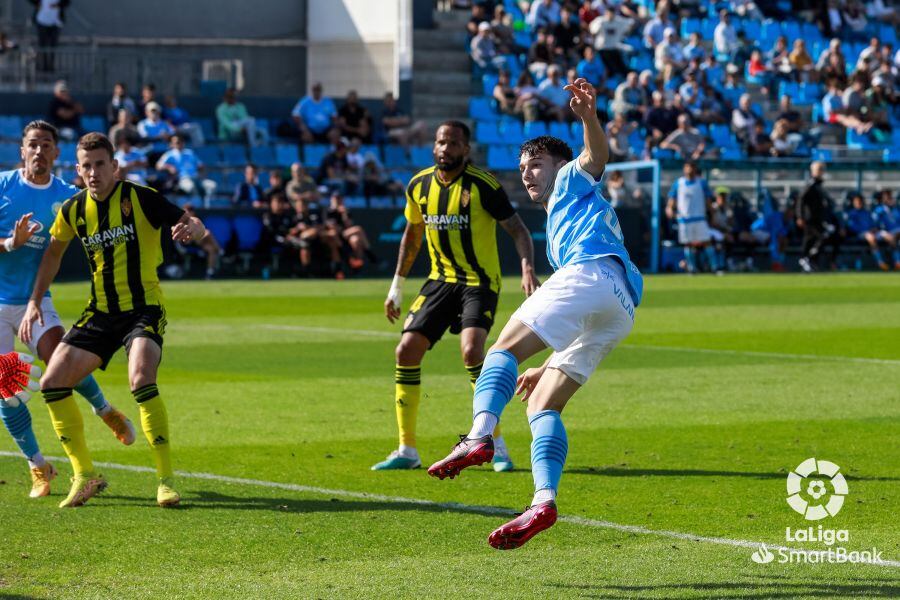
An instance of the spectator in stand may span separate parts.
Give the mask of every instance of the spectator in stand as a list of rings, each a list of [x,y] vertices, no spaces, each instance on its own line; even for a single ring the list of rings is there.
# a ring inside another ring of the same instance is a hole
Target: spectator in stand
[[[687,115],[680,115],[678,118],[678,125],[676,129],[660,143],[660,148],[676,151],[679,156],[685,160],[692,161],[700,159],[706,150],[706,140],[696,129],[691,126],[691,118]]]
[[[548,118],[562,122],[566,121],[571,113],[569,109],[569,102],[571,98],[571,94],[564,87],[568,84],[562,80],[559,66],[552,65],[547,71],[547,77],[538,87],[538,94],[542,101],[543,109],[545,114]]]
[[[364,142],[371,143],[372,137],[371,117],[368,110],[358,102],[358,93],[354,90],[349,90],[344,104],[339,108],[337,122],[342,135],[348,137],[357,137]]]
[[[554,62],[555,58],[553,49],[547,33],[545,29],[542,28],[537,30],[535,40],[529,48],[527,58],[528,70],[537,78],[543,79],[549,66]]]
[[[298,100],[292,111],[291,115],[303,143],[326,143],[328,139],[328,133],[336,125],[337,110],[332,100],[323,95],[323,88],[321,83],[317,82],[312,85],[310,94]]]
[[[756,4],[753,0],[730,0],[730,6],[731,10],[743,18],[749,18],[753,20],[762,21],[764,16]]]
[[[705,46],[699,33],[698,32],[694,32],[689,35],[689,42],[683,47],[683,53],[685,60],[690,61],[694,59],[698,59],[702,62],[705,58],[707,54]]]
[[[667,218],[672,222],[676,222],[678,227],[678,242],[683,245],[685,272],[694,273],[699,270],[698,255],[701,250],[705,253],[710,271],[720,271],[722,266],[718,264],[716,253],[710,243],[711,239],[707,218],[708,212],[713,196],[706,180],[701,177],[698,166],[693,161],[686,161],[683,167],[683,176],[676,179],[669,192],[665,210]]]
[[[84,112],[82,105],[73,99],[66,82],[59,79],[55,84],[53,90],[53,96],[48,107],[47,120],[57,128],[62,139],[69,140],[76,140],[83,132],[81,125],[81,116]]]
[[[846,58],[843,53],[842,44],[840,38],[832,38],[829,43],[829,47],[820,53],[816,66],[818,70],[824,69],[829,63],[831,56],[837,56],[838,66],[843,72],[846,72]]]
[[[809,81],[809,74],[813,69],[814,63],[806,48],[805,42],[802,38],[794,41],[792,50],[789,58],[791,66],[797,76],[798,81]]]
[[[879,268],[884,271],[890,271],[890,265],[883,257],[879,247],[879,241],[884,242],[894,255],[894,259],[898,258],[896,247],[896,237],[889,232],[879,227],[872,213],[866,206],[862,193],[855,192],[851,200],[852,204],[845,217],[847,230],[852,237],[865,242],[868,246],[873,257]]]
[[[482,23],[488,23],[490,20],[486,12],[484,4],[479,3],[474,3],[471,8],[471,16],[466,25],[466,28],[469,35],[475,37],[478,33],[478,29]]]
[[[719,22],[714,31],[714,49],[718,56],[726,58],[730,58],[738,48],[738,39],[737,34],[731,20],[728,10],[722,9],[719,14]]]
[[[900,23],[900,19],[896,9],[889,0],[886,3],[885,0],[869,0],[866,5],[866,13],[869,19],[876,20],[896,26]]]
[[[18,45],[14,40],[10,39],[5,31],[0,31],[0,56],[9,51],[16,49]]]
[[[634,24],[634,21],[618,14],[613,10],[607,10],[604,14],[590,22],[589,31],[594,37],[594,46],[598,51],[611,76],[624,75],[628,70],[623,57],[623,52],[630,52],[634,48],[622,42]]]
[[[162,188],[178,193],[193,195],[200,189],[204,189],[208,197],[214,190],[213,181],[201,179],[204,169],[204,165],[192,150],[185,147],[185,141],[182,134],[172,134],[170,138],[170,148],[160,156],[155,165],[156,169],[167,174],[167,179],[163,184]]]
[[[748,156],[752,157],[755,156],[769,157],[772,153],[772,142],[771,138],[765,129],[765,124],[762,120],[758,120],[754,124],[749,137],[748,137],[746,146]]]
[[[669,28],[665,32],[663,41],[655,47],[655,56],[654,65],[656,69],[661,71],[666,64],[671,64],[677,69],[682,69],[686,66],[687,62],[684,55],[684,50],[679,40],[676,32],[673,28]]]
[[[309,201],[318,187],[314,179],[308,175],[303,165],[299,162],[296,162],[291,165],[291,177],[288,181],[285,187],[286,196],[292,204],[299,200],[304,200]]]
[[[286,185],[284,180],[284,176],[280,168],[273,168],[269,173],[268,188],[265,190],[264,195],[265,200],[268,204],[274,194],[279,194],[286,197]]]
[[[388,91],[384,98],[382,111],[381,122],[385,137],[392,142],[408,147],[412,144],[423,144],[427,138],[427,127],[424,121],[414,121],[400,109],[399,105],[392,93]]]
[[[652,95],[652,104],[645,114],[643,123],[650,136],[647,137],[648,149],[658,146],[660,142],[677,128],[677,124],[678,112],[670,105],[666,105],[665,96],[661,91],[655,91]]]
[[[586,79],[599,92],[606,89],[605,83],[606,79],[605,75],[606,69],[603,63],[597,55],[595,49],[589,45],[585,45],[582,50],[582,57],[576,66],[577,76]]]
[[[769,76],[769,71],[768,67],[764,61],[761,53],[758,49],[754,49],[751,53],[747,66],[747,72],[749,76],[757,78],[761,81],[763,88],[763,93],[767,93],[766,88],[771,84]],[[792,70],[789,62],[789,68]]]
[[[792,104],[791,97],[785,94],[780,97],[779,104],[779,112],[775,121],[783,121],[789,133],[798,133],[802,134],[806,131],[807,127],[800,112],[795,109]]]
[[[132,121],[132,116],[127,109],[119,109],[117,122],[110,129],[108,133],[108,137],[114,144],[118,145],[122,139],[127,139],[132,146],[137,145],[141,142],[141,137],[136,127]]]
[[[219,267],[219,261],[222,251],[220,244],[212,232],[207,228],[205,235],[198,240],[193,240],[181,245],[190,246],[194,246],[200,249],[207,261],[205,276],[205,280],[212,280],[217,272]],[[181,208],[191,217],[197,217],[193,204],[187,203]]]
[[[860,41],[864,40],[866,36],[866,29],[868,22],[865,13],[859,3],[854,0],[847,0],[841,13],[841,20],[846,27],[843,31],[855,40]]]
[[[250,163],[245,166],[244,173],[244,181],[238,184],[235,189],[232,198],[232,204],[236,207],[266,208],[265,197],[263,190],[259,183],[258,167],[254,164]]]
[[[565,3],[560,10],[560,21],[551,29],[557,46],[561,49],[562,53],[568,60],[570,64],[576,61],[572,60],[576,55],[575,50],[581,43],[581,28],[577,17]]]
[[[771,152],[774,157],[786,157],[794,155],[797,147],[797,141],[789,132],[786,121],[780,120],[774,123],[772,132],[770,136],[772,143],[772,147]]]
[[[894,237],[895,241],[895,247],[892,254],[895,270],[900,271],[900,207],[897,206],[896,201],[890,190],[884,189],[878,195],[880,202],[873,211],[876,224],[880,231],[884,231]]]
[[[65,11],[71,0],[29,0],[35,7],[32,18],[37,30],[37,41],[39,49],[37,67],[41,71],[54,71],[54,52],[46,49],[58,46],[60,36],[65,20]]]
[[[864,97],[865,101],[861,110],[862,117],[872,125],[871,134],[878,143],[890,143],[892,130],[891,119],[892,104],[887,91],[887,78],[882,75],[876,75],[873,79],[871,88],[865,91]]]
[[[359,270],[364,266],[366,257],[373,264],[378,264],[377,256],[372,252],[370,243],[367,234],[361,226],[354,223],[348,210],[344,203],[344,197],[338,193],[332,193],[330,197],[330,204],[325,213],[325,222],[326,230],[334,237],[343,240],[349,246],[350,252],[348,263],[354,272]]]
[[[852,78],[850,87],[845,90],[842,95],[842,100],[844,108],[848,115],[851,115],[867,123],[870,129],[872,124],[863,116],[863,110],[865,106],[865,91],[868,86],[868,80],[865,74],[857,72]]]
[[[751,97],[750,95],[745,93],[740,97],[738,106],[732,111],[731,128],[739,140],[746,141],[750,136],[755,124],[762,121],[762,116],[757,114],[753,111]]]
[[[146,109],[145,118],[140,121],[137,126],[138,132],[144,143],[149,145],[150,151],[158,154],[164,152],[169,143],[170,139],[175,132],[173,128],[165,121],[162,118],[162,111],[160,105],[155,102],[146,104],[145,111]],[[156,157],[150,157],[152,161]]]
[[[389,195],[398,196],[403,193],[403,185],[391,178],[381,163],[373,152],[368,152],[364,155],[361,171],[361,176],[363,195],[367,198],[374,196],[382,196]]]
[[[606,196],[614,209],[626,208],[643,210],[646,197],[642,188],[637,187],[632,191],[626,184],[624,175],[622,171],[614,171],[608,174],[606,185]]]
[[[875,71],[880,66],[881,60],[881,45],[878,37],[872,37],[869,44],[860,53],[857,62],[856,68],[871,73]]]
[[[614,119],[608,122],[606,126],[606,133],[608,141],[610,154],[609,162],[621,162],[629,159],[633,157],[629,141],[629,137],[633,132],[637,130],[637,123],[633,122],[627,122],[622,114],[620,113],[615,115]]]
[[[318,182],[333,191],[337,190],[344,194],[349,194],[355,192],[359,183],[359,172],[352,168],[347,158],[349,141],[342,137],[337,143],[333,151],[324,156],[320,165]]]
[[[333,232],[326,229],[324,213],[317,201],[308,202],[300,199],[294,204],[295,212],[293,225],[289,232],[287,239],[289,245],[299,250],[302,277],[312,275],[313,251],[319,248],[325,251],[329,259],[329,274],[337,279],[343,279],[343,273],[340,268],[341,262],[341,240]]]
[[[176,132],[181,134],[190,140],[192,147],[198,147],[205,145],[205,140],[201,126],[197,123],[191,120],[189,113],[184,109],[178,106],[176,98],[171,94],[166,96],[164,101],[163,118],[173,127]]]
[[[649,20],[644,27],[643,32],[643,40],[645,48],[653,50],[663,42],[666,30],[671,28],[674,29],[674,24],[669,19],[669,10],[668,3],[663,2],[658,6],[656,16]]]
[[[127,94],[125,84],[117,81],[114,85],[112,96],[106,108],[106,115],[108,126],[111,127],[117,123],[120,109],[125,109],[131,117],[136,116],[136,106],[133,100]]]
[[[523,70],[520,74],[515,88],[516,100],[515,111],[522,114],[524,121],[529,122],[536,121],[540,119],[541,100],[537,88],[534,84],[531,74],[528,70]]]
[[[490,23],[485,21],[479,24],[477,34],[470,40],[470,55],[474,63],[483,70],[489,72],[495,72],[506,65],[506,58],[498,54],[497,49],[494,43]]]
[[[592,0],[584,0],[578,10],[578,16],[583,28],[588,28],[593,21],[601,16],[601,12],[598,8],[603,8],[603,12],[607,12],[607,9],[603,3],[597,5],[599,7],[594,7]]]
[[[852,128],[856,133],[861,135],[866,133],[872,128],[872,124],[862,121],[858,115],[846,107],[843,97],[846,93],[841,90],[838,86],[837,80],[831,78],[827,83],[828,91],[823,98],[822,102],[823,114],[824,120],[828,123],[840,125],[847,128]]]
[[[128,138],[124,136],[115,143],[117,149],[114,155],[114,159],[118,162],[117,178],[134,182],[143,185],[147,185],[147,173],[148,161],[146,155],[142,152],[134,148]]]
[[[351,138],[347,148],[347,161],[351,170],[356,172],[361,175],[364,162],[364,158],[361,145],[361,140],[358,138]],[[348,138],[342,138],[345,140]]]
[[[155,92],[156,90],[154,83],[149,83],[142,86],[141,91],[141,99],[137,107],[137,112],[132,115],[135,121],[140,120],[146,113],[146,105],[152,102],[156,102]]]
[[[492,95],[498,109],[502,114],[513,115],[517,114],[516,97],[515,89],[511,85],[508,71],[501,70],[498,77],[498,81],[493,88]]]
[[[835,80],[838,87],[842,89],[847,87],[849,82],[842,56],[832,53],[828,55],[828,61],[824,68],[819,71],[819,77],[825,81]]]
[[[296,222],[295,214],[287,200],[283,195],[274,195],[267,204],[260,203],[265,210],[261,215],[262,229],[259,246],[260,250],[272,255],[277,254],[287,255],[289,251],[298,248],[300,242],[292,237],[292,232]]]
[[[268,135],[264,130],[257,128],[256,120],[249,114],[244,104],[237,100],[237,91],[233,88],[229,88],[224,93],[223,100],[216,109],[216,116],[218,123],[218,136],[220,140],[228,142],[239,142],[251,145],[265,144],[268,140]]]
[[[616,88],[612,105],[613,114],[623,114],[627,120],[632,121],[637,120],[641,120],[648,104],[648,101],[644,90],[640,86],[637,72],[631,71],[623,82]]]
[[[551,28],[560,22],[560,7],[556,0],[534,0],[531,5],[524,21],[532,31],[542,27]]]
[[[765,54],[766,66],[774,72],[788,73],[791,69],[790,64],[790,50],[788,46],[788,41],[785,35],[780,35],[776,40],[775,45]]]

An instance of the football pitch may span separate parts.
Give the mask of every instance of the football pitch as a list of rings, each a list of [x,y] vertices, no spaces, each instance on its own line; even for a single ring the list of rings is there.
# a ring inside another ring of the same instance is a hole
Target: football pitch
[[[75,511],[55,508],[68,489],[69,465],[56,460],[61,472],[48,499],[28,500],[28,471],[5,430],[0,438],[0,598],[447,598],[451,597],[546,598],[843,598],[900,597],[900,277],[889,273],[805,276],[649,277],[632,335],[606,361],[564,412],[570,450],[558,497],[562,521],[515,552],[490,549],[485,537],[531,499],[530,436],[523,405],[514,399],[504,413],[503,428],[517,470],[498,474],[487,468],[468,469],[455,480],[435,481],[424,472],[373,472],[368,469],[395,447],[393,350],[400,333],[381,314],[388,281],[164,282],[169,322],[159,383],[172,423],[172,447],[184,506],[167,511],[156,507],[151,457],[141,433],[134,447],[121,446],[82,402],[89,444],[111,486],[104,494]],[[425,357],[418,448],[426,465],[442,457],[471,423],[471,391],[459,355],[458,338],[447,336]],[[787,505],[786,476],[808,457],[835,462],[850,488],[838,515],[809,522]],[[813,551],[829,549],[822,541],[786,541],[786,531],[821,527],[847,531],[846,551],[878,550],[886,564],[813,563],[814,552],[791,554],[779,547]],[[121,352],[98,378],[110,400],[138,423]],[[68,325],[79,315],[89,291],[85,284],[54,285],[56,305]],[[43,453],[62,455],[40,397],[30,403]],[[493,337],[522,299],[516,279],[507,279]],[[764,542],[777,557],[766,565],[750,559]],[[420,282],[409,281],[405,288],[407,306]]]

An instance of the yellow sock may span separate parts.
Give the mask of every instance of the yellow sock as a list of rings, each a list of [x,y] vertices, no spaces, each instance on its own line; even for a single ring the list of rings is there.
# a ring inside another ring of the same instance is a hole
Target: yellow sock
[[[82,415],[73,397],[71,388],[55,388],[43,390],[43,395],[49,411],[53,427],[72,465],[75,476],[89,476],[94,474],[94,467],[86,443]]]
[[[474,392],[477,380],[480,375],[483,365],[483,361],[476,365],[465,367],[469,375],[470,382],[473,392]],[[501,436],[500,426],[499,422],[495,427],[492,437],[496,438]]]
[[[172,477],[173,473],[170,456],[169,431],[167,411],[158,391],[156,384],[150,384],[133,391],[133,395],[138,403],[142,429],[151,447],[155,462],[158,478]]]
[[[404,446],[415,447],[416,441],[416,424],[421,395],[421,366],[405,366],[397,365],[395,372],[395,402],[396,415],[399,432],[399,443]]]

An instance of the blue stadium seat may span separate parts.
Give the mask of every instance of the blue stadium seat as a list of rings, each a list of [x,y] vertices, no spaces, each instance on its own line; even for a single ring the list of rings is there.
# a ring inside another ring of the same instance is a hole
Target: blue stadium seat
[[[884,162],[900,162],[900,149],[896,148],[888,148],[884,150],[884,154],[883,158]]]
[[[709,41],[713,40],[715,28],[717,24],[717,19],[706,18],[702,21],[701,26],[701,36],[703,40]]]
[[[406,166],[408,162],[406,150],[402,146],[396,145],[386,145],[384,148],[384,164],[386,168],[391,169]]]
[[[847,130],[846,142],[847,147],[852,149],[869,150],[882,148],[883,146],[873,141],[868,134],[857,134],[852,128]]]
[[[525,135],[522,124],[518,120],[501,123],[500,132],[502,134],[501,143],[520,145],[525,139]]]
[[[724,88],[720,90],[724,100],[731,105],[732,108],[737,107],[739,103],[740,96],[746,93],[746,89],[742,87],[734,87],[730,88]]]
[[[691,33],[697,32],[701,32],[701,19],[692,17],[688,17],[683,19],[681,23],[680,34],[682,38],[688,38]]]
[[[226,187],[225,173],[218,169],[212,169],[206,171],[206,177],[211,180],[216,184],[217,188],[220,193],[225,193]]]
[[[554,121],[549,124],[549,135],[560,139],[569,143],[571,136],[571,131],[568,124],[556,121]]]
[[[514,170],[518,169],[518,162],[514,148],[506,145],[493,145],[488,148],[487,159],[487,165],[490,170],[500,171],[505,170]]]
[[[321,165],[322,160],[329,151],[329,147],[324,144],[309,144],[304,146],[303,151],[303,164],[309,168],[317,168]]]
[[[210,214],[203,217],[203,223],[207,229],[214,235],[219,244],[223,247],[230,242],[233,234],[233,227],[231,219],[227,216],[214,214]]]
[[[494,88],[498,82],[499,78],[500,77],[496,74],[489,73],[482,76],[482,87],[483,95],[489,98],[493,96],[493,92]]]
[[[106,120],[103,116],[93,115],[82,116],[81,122],[82,128],[87,132],[101,132],[105,134],[108,130]]]
[[[781,22],[782,35],[786,36],[789,45],[792,46],[794,40],[801,38],[801,33],[800,22],[793,20]]]
[[[888,24],[882,24],[880,27],[880,32],[878,37],[880,38],[882,44],[890,43],[896,49],[898,42],[898,35],[895,28]]]
[[[237,236],[239,251],[245,252],[254,250],[258,246],[261,236],[263,228],[261,220],[257,215],[239,214],[234,217],[233,221],[234,231]]]
[[[741,149],[737,147],[730,147],[722,149],[721,154],[721,158],[725,160],[739,160],[744,158],[743,153]]]
[[[674,159],[676,158],[676,154],[673,150],[657,148],[652,149],[652,157],[661,160]]]
[[[247,162],[247,156],[245,146],[238,144],[223,144],[221,147],[223,163],[228,166],[244,166]]]
[[[527,139],[529,139],[541,136],[548,135],[549,131],[546,123],[542,121],[534,121],[532,122],[526,122],[524,126],[524,134]]]
[[[228,170],[225,175],[225,190],[230,196],[238,184],[244,181],[243,170]]]
[[[13,164],[19,162],[20,152],[20,147],[18,143],[12,142],[2,142],[0,145],[0,162],[7,164]]]
[[[777,39],[782,33],[780,22],[768,19],[763,22],[761,29],[759,40],[760,47],[764,48],[768,48],[772,47]],[[788,42],[789,46],[793,42],[789,38]]]
[[[571,124],[571,132],[570,139],[576,142],[580,146],[583,140],[584,136],[584,126],[580,121],[576,121]]]
[[[478,142],[485,144],[500,144],[504,143],[504,136],[502,136],[498,128],[497,123],[488,121],[476,121],[475,138]]]
[[[499,115],[494,109],[489,98],[483,97],[474,97],[470,99],[469,110],[469,114],[472,119],[478,121],[495,121],[499,120]]]
[[[8,115],[4,116],[0,116],[0,138],[20,139],[23,126],[22,120],[19,116],[13,115]]]
[[[790,96],[795,102],[799,95],[799,84],[795,82],[785,81],[781,81],[780,85],[779,83],[778,94],[779,98],[785,95]]]
[[[212,118],[204,118],[197,118],[196,121],[200,126],[204,136],[207,142],[215,141],[217,138],[217,134],[215,130],[215,126]]]
[[[721,147],[727,146],[731,140],[731,130],[727,125],[719,124],[711,124],[709,128],[710,130],[710,136],[714,144]]]
[[[645,147],[645,139],[640,130],[635,130],[629,135],[628,140],[629,146],[635,157],[641,157]]]
[[[213,166],[220,165],[222,161],[218,146],[213,145],[201,146],[193,150],[202,163],[208,166]]]
[[[274,150],[271,146],[265,145],[267,146],[255,146],[251,148],[250,155],[250,161],[258,165],[269,166],[278,164]]]
[[[432,165],[434,160],[433,155],[433,145],[424,145],[422,146],[414,146],[410,148],[410,159],[413,165]]]
[[[804,82],[799,84],[798,94],[793,99],[793,104],[800,106],[812,106],[818,104],[823,95],[821,86],[816,83],[808,83]]]
[[[282,165],[290,165],[299,160],[299,154],[297,144],[288,144],[284,143],[275,145],[275,156],[277,164]]]
[[[812,150],[812,159],[818,161],[831,162],[833,159],[833,151],[830,149],[826,149],[816,148]]]
[[[73,142],[60,142],[59,147],[60,152],[59,161],[63,166],[75,165],[77,160],[76,157],[76,144]]]
[[[740,24],[740,30],[744,31],[747,39],[751,41],[757,40],[761,37],[762,24],[760,21],[749,19],[743,19]]]

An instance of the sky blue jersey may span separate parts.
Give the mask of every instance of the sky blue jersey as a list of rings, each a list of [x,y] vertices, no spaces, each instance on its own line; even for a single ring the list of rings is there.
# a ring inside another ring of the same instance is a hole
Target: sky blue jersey
[[[0,304],[18,305],[27,303],[31,295],[39,265],[50,240],[50,228],[60,207],[65,200],[77,193],[79,189],[53,176],[47,185],[40,186],[27,182],[20,170],[0,172],[0,237],[10,237],[14,230],[16,221],[25,213],[34,213],[30,222],[39,226],[38,230],[26,244],[11,253],[0,253]]]
[[[579,165],[577,158],[567,164],[558,172],[548,204],[547,239],[547,252],[550,263],[556,271],[564,266],[591,261],[606,256],[616,257],[623,265],[634,304],[640,304],[643,288],[643,280],[639,270],[630,260],[618,219],[613,208],[600,194],[599,183]]]

